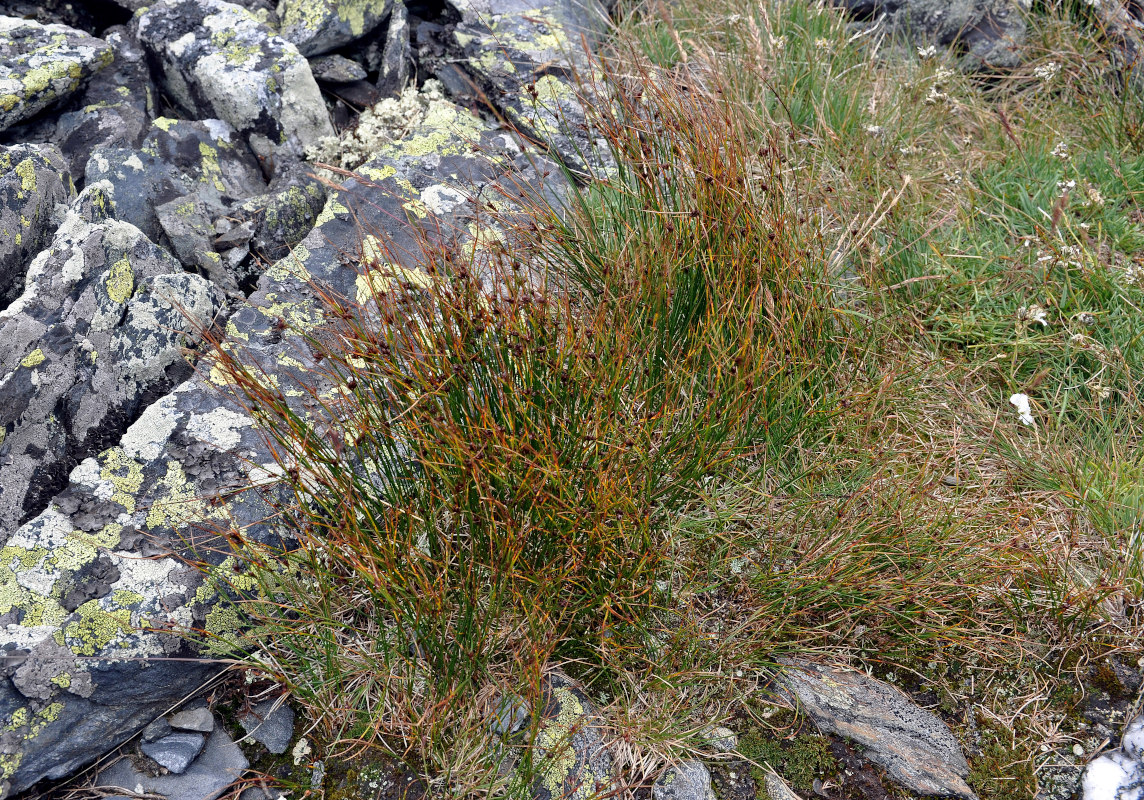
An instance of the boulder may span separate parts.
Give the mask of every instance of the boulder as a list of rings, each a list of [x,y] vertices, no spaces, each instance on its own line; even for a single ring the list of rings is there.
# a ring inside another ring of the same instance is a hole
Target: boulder
[[[538,730],[532,746],[537,775],[532,788],[533,797],[537,800],[560,800],[564,798],[583,800],[609,796],[617,791],[612,765],[613,759],[604,739],[604,721],[596,707],[581,686],[558,670],[546,675],[542,689],[542,704]],[[670,800],[684,800],[684,794],[672,794]],[[668,800],[668,795],[657,795],[655,800]],[[696,800],[712,800],[706,795],[698,795]],[[707,792],[712,796],[709,775]]]
[[[0,131],[29,118],[58,102],[70,97],[81,88],[89,77],[110,64],[113,58],[112,48],[108,43],[79,30],[58,24],[42,24],[32,21],[0,15]]]
[[[224,120],[242,135],[259,135],[263,149],[285,147],[297,153],[334,133],[323,101],[307,62],[292,43],[275,34],[246,8],[219,0],[160,0],[135,19],[139,39],[157,65],[166,91],[187,114],[198,119],[210,117]]]
[[[23,291],[25,271],[30,261],[51,238],[57,205],[67,203],[75,193],[65,160],[59,150],[49,145],[17,145],[12,147],[0,147],[0,311]]]
[[[148,401],[189,376],[191,369],[183,348],[194,345],[222,307],[222,295],[201,277],[185,274],[179,264],[131,224],[110,219],[92,224],[73,212],[67,218],[50,246],[30,266],[25,292],[0,315],[0,423],[5,433],[0,468],[0,531],[10,531],[40,512],[67,481],[67,475],[79,462],[117,441]],[[77,600],[68,612],[90,598]]]
[[[371,33],[386,20],[390,13],[393,0],[279,0],[277,12],[281,23],[282,37],[297,46],[299,52],[307,56],[323,54],[353,42]]]
[[[861,20],[882,20],[890,29],[906,34],[917,46],[955,47],[961,69],[967,71],[1010,69],[1019,63],[1027,32],[1024,7],[1016,0],[836,0],[837,4]]]
[[[716,795],[713,787],[710,773],[705,765],[698,761],[688,761],[667,769],[652,787],[653,800],[716,800]]]

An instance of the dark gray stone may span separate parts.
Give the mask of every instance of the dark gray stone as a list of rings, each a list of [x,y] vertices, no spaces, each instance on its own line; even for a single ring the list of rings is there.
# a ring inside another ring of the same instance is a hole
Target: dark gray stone
[[[230,786],[241,778],[249,764],[239,747],[223,729],[219,728],[208,737],[204,748],[183,773],[151,777],[135,770],[127,759],[121,760],[99,774],[96,780],[97,786],[106,786],[132,788],[141,787],[143,792],[161,795],[170,800],[213,800],[218,797]],[[174,734],[178,736],[198,736],[194,734]]]
[[[273,754],[285,753],[293,737],[295,713],[286,703],[279,704],[276,700],[269,700],[258,704],[248,712],[239,716],[239,721],[245,731],[256,741],[260,742]]]
[[[311,56],[326,53],[355,41],[373,32],[389,15],[393,0],[356,0],[349,4],[341,0],[279,0],[278,10],[283,38],[293,43],[304,56]]]
[[[47,145],[17,145],[12,147],[0,147],[0,311],[23,291],[25,271],[32,258],[51,238],[57,205],[67,203],[75,192],[63,156],[55,147]]]
[[[208,276],[212,282],[227,292],[238,292],[238,284],[223,264],[222,257],[213,247],[214,229],[211,212],[203,202],[193,195],[188,195],[155,207],[155,211],[161,227],[171,245],[172,250],[183,265]]]
[[[413,61],[408,15],[404,0],[393,0],[394,4],[386,32],[385,43],[383,47],[377,87],[383,96],[399,96],[409,80]]]
[[[886,771],[891,780],[918,794],[975,800],[976,796],[966,782],[970,770],[956,738],[936,715],[917,706],[899,689],[861,673],[799,660],[781,659],[786,668],[778,677],[776,689],[808,715],[823,730],[846,738],[862,746],[866,758]]]
[[[321,82],[340,84],[349,83],[366,79],[368,73],[360,64],[346,57],[334,54],[309,59],[310,67],[315,79]]]
[[[246,8],[217,0],[160,0],[136,19],[138,38],[159,66],[166,91],[190,117],[223,119],[241,134],[258,134],[268,148],[286,146],[297,152],[334,133],[323,100],[306,61],[295,46],[266,27]]]
[[[0,131],[28,118],[77,92],[89,77],[109,64],[113,57],[111,47],[104,41],[79,30],[56,24],[45,25],[29,20],[0,15]]]
[[[107,182],[109,193],[114,201],[117,218],[138,228],[153,241],[161,239],[162,231],[156,212],[156,207],[185,195],[189,190],[179,170],[156,156],[140,151],[122,148],[101,148],[93,153],[87,162],[85,180],[88,185],[98,182]]]
[[[141,740],[144,742],[150,742],[155,741],[164,737],[171,733],[171,726],[165,717],[160,717],[149,724],[144,728],[141,734]]]
[[[216,720],[209,709],[204,705],[194,708],[184,709],[172,715],[169,719],[170,725],[175,729],[205,733],[210,733],[216,728]]]
[[[607,796],[616,791],[612,756],[604,738],[605,723],[597,708],[580,685],[558,670],[545,676],[542,686],[543,705],[540,714],[539,728],[532,746],[534,763],[539,769],[531,791],[535,800],[557,800],[568,797]]]
[[[175,775],[183,774],[203,749],[207,737],[200,733],[178,732],[152,742],[144,742],[141,746],[141,752]]]

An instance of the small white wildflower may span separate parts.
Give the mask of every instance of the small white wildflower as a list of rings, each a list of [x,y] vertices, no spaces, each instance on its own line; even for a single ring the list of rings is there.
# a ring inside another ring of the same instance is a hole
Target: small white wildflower
[[[945,84],[957,74],[954,70],[944,67],[939,67],[932,78],[936,84]]]
[[[924,103],[927,105],[935,105],[941,102],[949,100],[949,96],[945,93],[938,90],[937,85],[931,86],[928,94],[924,99]]]
[[[963,175],[961,170],[955,170],[951,173],[944,173],[943,175],[945,182],[954,185],[962,184]]]
[[[882,126],[874,125],[867,125],[864,129],[867,134],[876,138],[881,138],[884,134],[884,129]]]
[[[1034,69],[1034,75],[1042,81],[1047,83],[1057,76],[1061,69],[1061,65],[1057,62],[1051,61],[1039,66]]]
[[[917,51],[918,57],[922,60],[928,60],[934,58],[937,53],[937,49],[935,45],[930,45],[925,47],[917,46]]]
[[[832,42],[830,40],[823,38],[817,38],[814,42],[815,49],[819,51],[831,52],[833,48]]]
[[[1086,311],[1087,312],[1080,312],[1074,315],[1074,319],[1079,323],[1087,327],[1092,327],[1096,325],[1097,320],[1094,314]]]
[[[1034,422],[1028,396],[1022,393],[1016,393],[1011,396],[1009,400],[1010,404],[1016,408],[1019,416],[1019,420],[1026,426],[1031,426]]]
[[[1018,309],[1017,316],[1018,320],[1028,324],[1039,323],[1044,327],[1048,327],[1047,310],[1038,304],[1027,307],[1023,306]]]
[[[1066,161],[1071,158],[1068,143],[1064,141],[1058,141],[1051,152],[1053,156]]]
[[[787,41],[785,36],[780,36],[778,37],[771,37],[770,42],[772,48],[777,51],[781,51],[785,49]]]
[[[1076,180],[1069,180],[1067,181],[1061,181],[1057,183],[1058,196],[1063,196],[1072,190],[1076,188]]]
[[[1110,398],[1112,393],[1112,388],[1102,384],[1098,381],[1093,380],[1088,382],[1087,383],[1088,387],[1096,399],[1101,400],[1106,400]]]
[[[1088,208],[1095,210],[1102,209],[1106,203],[1100,191],[1095,187],[1086,182],[1084,189],[1085,198],[1084,205]]]

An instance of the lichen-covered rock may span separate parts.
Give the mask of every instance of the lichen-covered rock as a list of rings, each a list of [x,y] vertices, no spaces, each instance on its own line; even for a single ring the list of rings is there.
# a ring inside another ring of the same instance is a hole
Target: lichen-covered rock
[[[0,15],[0,131],[27,119],[77,91],[92,74],[108,65],[113,58],[112,49],[106,42],[79,30],[58,24],[45,25],[32,21]]]
[[[572,68],[587,68],[584,42],[593,43],[601,34],[607,18],[602,8],[593,1],[551,0],[527,7],[512,0],[458,0],[455,4],[463,20],[454,27],[442,28],[438,36],[448,37],[441,45],[443,57],[431,58],[427,49],[422,47],[422,60],[428,60],[435,74],[453,91],[466,92],[465,80],[472,81],[483,97],[533,141],[547,145],[551,153],[574,171],[583,174],[598,173],[604,149],[593,139],[587,126],[583,104],[571,79]],[[467,79],[456,75],[458,69],[467,73]]]
[[[138,147],[148,130],[155,101],[155,93],[143,50],[124,28],[106,31],[103,36],[113,50],[114,60],[110,67],[98,73],[91,79],[79,98],[79,108],[60,115],[53,138],[59,145],[68,161],[73,175],[83,176],[90,153],[101,147]]]
[[[87,182],[108,181],[115,200],[118,218],[138,227],[155,242],[162,241],[163,229],[157,210],[166,204],[190,196],[206,205],[214,216],[220,213],[233,201],[266,191],[260,168],[253,155],[228,124],[220,120],[185,121],[161,117],[154,121],[139,150],[104,148],[94,152],[88,162],[86,176]]]
[[[533,762],[537,770],[532,791],[536,800],[587,800],[609,797],[617,791],[612,770],[612,756],[604,738],[605,728],[603,719],[583,688],[562,673],[555,671],[546,676],[542,691],[543,706],[540,714],[539,727],[533,745]]]
[[[136,19],[139,40],[157,62],[168,94],[190,115],[197,118],[213,117],[225,120],[242,134],[258,134],[272,146],[286,146],[299,151],[334,133],[326,109],[307,62],[294,45],[277,35],[246,8],[219,0],[160,0]]]
[[[891,780],[916,793],[928,796],[953,797],[975,800],[976,796],[967,783],[969,768],[956,738],[937,716],[917,706],[899,689],[858,672],[825,666],[801,660],[781,659],[786,668],[778,677],[776,689],[809,716],[823,730],[846,738],[862,746],[866,758],[886,771]]]
[[[183,349],[199,340],[199,330],[208,328],[223,303],[220,293],[199,276],[185,274],[179,264],[131,224],[112,220],[91,224],[71,212],[50,246],[31,263],[25,293],[0,315],[0,427],[4,434],[0,471],[0,532],[9,532],[38,513],[66,483],[68,472],[81,461],[117,441],[146,399],[165,392],[191,373]]]
[[[705,765],[698,761],[688,761],[668,768],[652,787],[653,800],[716,800],[710,773]]]
[[[212,246],[214,227],[211,214],[206,205],[193,195],[188,195],[156,207],[155,211],[160,224],[176,256],[186,267],[196,270],[210,278],[215,285],[228,292],[238,292],[238,283],[223,264],[221,255]]]
[[[200,372],[146,408],[115,445],[82,462],[68,475],[68,485],[43,512],[13,533],[0,553],[0,731],[0,778],[11,792],[21,792],[43,777],[59,777],[89,762],[140,730],[177,698],[191,693],[219,666],[194,660],[165,660],[163,656],[194,656],[190,640],[164,631],[195,626],[218,638],[241,637],[240,621],[234,607],[218,603],[218,587],[186,564],[184,558],[206,559],[231,586],[248,591],[254,587],[216,529],[239,530],[247,539],[281,545],[281,533],[267,522],[274,517],[263,490],[232,491],[273,475],[275,466],[265,438],[230,392],[227,371],[200,363]],[[458,110],[456,117],[427,122],[403,141],[392,142],[328,199],[315,227],[286,257],[261,274],[257,292],[227,320],[225,347],[265,369],[297,414],[312,415],[322,412],[312,394],[331,391],[315,374],[304,336],[324,319],[314,286],[365,301],[388,280],[411,274],[420,238],[475,236],[474,210],[467,201],[498,182],[529,185],[543,180],[508,137]],[[493,160],[473,152],[474,144],[504,157]],[[381,241],[394,242],[388,265]],[[362,276],[358,264],[374,263],[374,271]]]
[[[309,59],[311,70],[316,80],[322,82],[340,84],[356,82],[367,78],[367,72],[359,63],[343,56],[334,54]]]
[[[382,52],[377,87],[383,96],[398,96],[409,81],[412,64],[412,52],[408,16],[408,12],[403,0],[393,0],[393,7],[385,37],[385,42]]]
[[[272,185],[273,192],[247,199],[231,210],[228,216],[233,220],[252,223],[253,234],[249,243],[250,251],[264,264],[270,264],[285,258],[292,247],[301,241],[312,229],[325,204],[326,192],[320,183],[298,170],[281,174]],[[237,276],[241,282],[260,271],[252,266],[245,275]]]
[[[75,191],[64,158],[57,148],[49,146],[17,145],[12,147],[0,147],[0,311],[23,290],[25,270],[33,257],[51,237],[57,204],[66,203]]]
[[[1019,63],[1027,31],[1023,9],[1018,0],[835,0],[838,4],[861,20],[875,20],[907,35],[919,46],[955,47],[959,58],[959,66],[966,71],[1010,69]]]
[[[302,54],[308,56],[326,53],[357,40],[371,33],[389,16],[393,0],[279,0],[278,11],[283,37],[294,44]]]

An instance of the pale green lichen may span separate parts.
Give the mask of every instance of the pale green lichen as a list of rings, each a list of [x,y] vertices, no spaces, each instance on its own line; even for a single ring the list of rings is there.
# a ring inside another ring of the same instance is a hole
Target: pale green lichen
[[[119,637],[127,634],[130,628],[130,612],[127,608],[108,611],[102,608],[97,600],[90,600],[79,607],[76,611],[78,618],[65,626],[62,630],[65,641],[71,650],[78,655],[93,656]]]
[[[129,457],[121,447],[113,447],[101,454],[103,465],[100,473],[101,479],[110,481],[115,488],[111,499],[125,508],[128,512],[134,512],[136,505],[136,495],[141,487],[143,479],[142,465]]]
[[[225,193],[226,189],[222,179],[222,172],[218,157],[217,150],[204,142],[200,142],[199,151],[202,158],[202,183],[212,183],[218,191]]]

